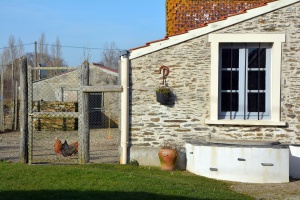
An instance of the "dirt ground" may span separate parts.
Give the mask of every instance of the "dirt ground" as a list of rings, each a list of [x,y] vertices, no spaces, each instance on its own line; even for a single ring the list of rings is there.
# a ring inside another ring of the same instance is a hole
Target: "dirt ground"
[[[252,196],[258,199],[285,200],[300,200],[300,180],[291,180],[287,183],[273,184],[257,184],[249,183],[229,182],[232,190]],[[39,163],[77,163],[78,156],[70,158],[65,158],[60,155],[58,156],[53,152],[54,138],[58,137],[63,140],[70,142],[78,140],[78,132],[38,132],[34,133],[33,152],[33,161]],[[119,134],[118,129],[113,129],[109,130],[105,129],[103,130],[92,130],[90,138],[91,144],[90,149],[91,147],[90,163],[119,163]],[[19,162],[19,156],[20,132],[12,132],[10,133],[0,133],[0,160],[4,160],[12,162]]]
[[[42,163],[46,164],[65,163],[74,163],[74,164],[78,163],[78,155],[70,157],[63,157],[62,155],[58,155],[54,152],[53,148],[55,141],[55,137],[58,137],[63,143],[66,139],[69,144],[75,141],[79,141],[78,132],[76,131],[68,131],[64,132],[60,131],[44,132],[40,132],[34,132],[33,135],[32,158],[32,163]],[[120,137],[118,129],[94,129],[90,131],[90,163],[119,163],[119,153]],[[19,162],[20,142],[20,132],[11,132],[7,133],[0,133],[0,160],[3,160],[13,162]]]
[[[270,183],[266,184],[262,184],[244,183],[230,182],[231,186],[231,189],[238,192],[250,195],[258,199],[282,200],[299,200],[300,198],[300,180],[290,180],[290,182],[286,183],[282,183],[272,184]]]

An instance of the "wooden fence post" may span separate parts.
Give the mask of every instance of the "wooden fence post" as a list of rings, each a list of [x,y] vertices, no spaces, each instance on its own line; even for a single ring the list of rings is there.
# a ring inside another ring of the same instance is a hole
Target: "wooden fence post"
[[[15,90],[14,106],[14,130],[15,132],[18,128],[18,122],[19,124],[18,119],[18,115],[19,117],[18,110],[18,96],[19,98],[18,94],[19,96],[18,87],[18,81],[16,81]]]
[[[3,110],[4,102],[4,93],[3,88],[4,88],[3,86],[4,82],[3,78],[4,80],[3,76],[4,66],[3,64],[1,67],[0,77],[1,81],[0,86],[0,131],[4,131],[5,127],[4,129],[4,114]]]
[[[88,163],[90,159],[90,139],[89,118],[89,93],[83,92],[82,93],[82,88],[80,92],[81,98],[81,105],[80,114],[79,116],[81,117],[80,122],[80,127],[81,125],[80,132],[81,130],[80,136],[80,140],[79,163],[82,164]],[[81,67],[81,86],[88,86],[89,84],[89,63],[85,60]]]
[[[28,163],[28,89],[27,68],[27,58],[23,56],[20,61],[19,65],[20,69],[20,136],[20,162],[24,164],[24,163]]]

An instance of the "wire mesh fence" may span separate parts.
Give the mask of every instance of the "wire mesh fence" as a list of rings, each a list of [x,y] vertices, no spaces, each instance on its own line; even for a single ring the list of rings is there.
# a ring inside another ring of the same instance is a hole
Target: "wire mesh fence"
[[[47,67],[30,67],[28,79],[29,86],[28,91],[28,112],[30,116],[28,125],[29,132],[28,136],[29,160],[30,163],[79,163],[80,141],[80,118],[83,113],[80,113],[81,99],[80,91],[81,83],[81,72],[80,67],[76,68],[66,67],[59,68]],[[99,92],[97,93],[89,93],[88,101],[89,107],[88,111],[89,115],[89,162],[94,163],[119,163],[119,156],[120,136],[119,125],[120,101],[120,93],[112,92]],[[20,161],[20,132],[5,132],[0,135],[0,160],[8,160],[14,162]],[[112,84],[106,80],[114,80],[118,78],[118,74],[113,74],[114,78],[110,73],[108,75],[102,74],[96,78],[93,82]],[[9,108],[5,112],[9,113],[13,109]],[[7,117],[6,121],[7,125],[10,120]],[[117,85],[117,80],[113,82]]]
[[[3,116],[2,116],[3,118],[2,127],[3,125],[2,130],[5,131],[12,130],[14,126],[14,117],[13,102],[11,101],[6,101],[4,102],[3,111]]]
[[[14,62],[11,62],[4,64],[2,57],[1,56],[0,73],[0,132],[16,130],[18,129],[18,117],[19,101],[18,96],[19,92],[20,80],[19,60],[14,60]]]
[[[0,134],[0,159],[1,161],[12,162],[19,162],[20,146],[20,133],[18,132],[6,132]]]
[[[44,67],[38,67],[36,68],[29,68],[29,90],[28,94],[29,104],[29,113],[31,116],[29,127],[29,159],[31,163],[78,163],[78,104],[79,100],[78,96],[79,80],[79,69],[67,67],[62,68]]]
[[[119,148],[120,142],[119,119],[120,108],[119,103],[119,98],[120,94],[112,92],[106,92],[104,93],[91,93],[89,96],[89,111],[90,133],[90,162],[97,163],[119,163]]]

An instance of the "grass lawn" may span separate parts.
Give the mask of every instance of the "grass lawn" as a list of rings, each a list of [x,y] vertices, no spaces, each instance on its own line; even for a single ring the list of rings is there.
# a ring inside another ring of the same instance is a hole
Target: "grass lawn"
[[[107,165],[103,164],[73,165],[26,165],[2,162],[0,165],[0,199],[16,200],[25,199],[31,200],[52,199],[71,199],[69,200],[102,199],[117,200],[119,199],[138,200],[181,199],[193,200],[194,199],[254,199],[247,196],[236,193],[230,190],[227,183],[206,178],[194,175],[186,171],[173,171],[175,172],[162,171],[157,167],[144,167],[128,165]]]

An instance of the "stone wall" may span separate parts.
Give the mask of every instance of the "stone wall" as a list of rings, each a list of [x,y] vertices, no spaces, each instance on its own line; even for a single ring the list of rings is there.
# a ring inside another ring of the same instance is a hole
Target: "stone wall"
[[[226,126],[208,125],[204,123],[205,119],[209,119],[210,113],[210,79],[211,81],[210,66],[211,59],[210,50],[210,45],[207,35],[151,53],[135,59],[131,60],[130,95],[130,115],[131,119],[130,136],[130,144],[134,147],[158,147],[163,140],[170,139],[182,144],[188,140],[196,140],[203,139],[206,135],[211,134],[213,138],[234,139],[253,139],[276,140],[283,142],[300,143],[300,98],[299,94],[300,88],[299,54],[300,48],[300,22],[299,24],[300,2],[291,6],[287,7],[235,25],[215,32],[213,33],[270,33],[286,34],[286,41],[282,46],[283,57],[282,62],[281,89],[281,120],[288,123],[287,127],[261,126]],[[167,81],[168,85],[172,87],[177,99],[175,105],[171,106],[160,105],[156,100],[155,91],[156,87],[162,82],[162,75],[158,74],[158,68],[163,65],[170,67],[170,71]]]

